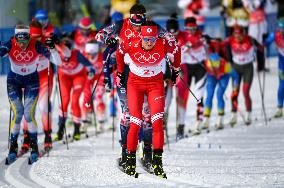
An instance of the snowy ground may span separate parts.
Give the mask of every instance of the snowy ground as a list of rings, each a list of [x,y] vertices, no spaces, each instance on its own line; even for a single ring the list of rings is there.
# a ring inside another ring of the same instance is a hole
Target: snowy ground
[[[0,123],[1,128],[0,137],[0,187],[111,187],[191,187],[284,187],[284,119],[274,120],[265,125],[261,109],[261,102],[256,74],[251,92],[253,100],[253,124],[248,127],[242,124],[241,117],[237,126],[233,128],[227,126],[223,131],[212,131],[208,134],[204,133],[199,136],[188,138],[175,143],[175,103],[172,104],[169,123],[170,145],[170,150],[165,146],[164,161],[164,166],[168,179],[164,180],[148,174],[141,168],[139,162],[137,171],[142,173],[137,180],[126,175],[116,168],[116,160],[120,153],[118,141],[119,133],[115,133],[114,149],[112,149],[112,132],[106,132],[95,137],[69,144],[69,150],[61,143],[56,143],[48,158],[44,157],[32,166],[27,165],[27,154],[8,167],[4,165],[4,158],[7,154],[7,145],[9,110],[6,94],[6,89],[1,90],[0,114],[1,118]],[[271,117],[275,111],[278,80],[277,79],[277,65],[274,58],[270,66],[271,72],[266,75],[266,84],[265,103],[268,116]],[[195,104],[191,96],[187,118],[187,129],[194,125]],[[0,83],[5,89],[7,79],[0,77]],[[240,94],[240,108],[244,111],[243,97]],[[227,112],[226,121],[228,121],[230,104],[227,99]],[[230,96],[230,84],[225,96]],[[58,119],[54,113],[54,126]],[[217,113],[213,113],[212,123]]]

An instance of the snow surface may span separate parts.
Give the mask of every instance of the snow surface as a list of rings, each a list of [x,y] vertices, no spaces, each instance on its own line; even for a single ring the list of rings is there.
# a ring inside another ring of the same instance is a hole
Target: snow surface
[[[273,119],[265,125],[261,107],[261,102],[256,73],[251,93],[253,104],[252,125],[248,127],[243,124],[241,118],[238,119],[238,125],[233,128],[227,126],[221,131],[212,130],[209,134],[205,133],[198,136],[187,138],[175,143],[175,103],[172,104],[169,122],[170,149],[165,145],[164,160],[164,168],[169,179],[165,180],[146,173],[141,167],[139,161],[137,170],[140,174],[138,179],[125,175],[116,166],[116,160],[120,155],[119,132],[114,133],[114,149],[112,149],[112,133],[108,131],[93,137],[69,144],[69,150],[61,143],[54,144],[54,149],[50,153],[48,157],[44,157],[31,166],[27,165],[28,153],[9,166],[4,166],[4,157],[8,154],[7,146],[9,107],[5,89],[0,90],[1,101],[0,106],[0,124],[1,128],[0,137],[0,187],[115,187],[231,187],[284,187],[284,123],[283,118],[277,120]],[[268,117],[272,116],[276,109],[276,98],[278,83],[276,59],[271,59],[269,65],[272,71],[266,74],[265,104]],[[196,105],[191,95],[188,106],[186,130],[194,125]],[[230,102],[227,98],[226,103],[226,123],[230,114]],[[57,129],[57,113],[53,113],[54,133]],[[216,104],[213,108],[212,127],[216,118]],[[241,92],[240,97],[240,108],[244,113],[244,104]],[[0,80],[1,86],[6,87],[6,78],[1,76]],[[230,96],[231,84],[226,91],[226,98]],[[42,142],[42,134],[39,141]]]

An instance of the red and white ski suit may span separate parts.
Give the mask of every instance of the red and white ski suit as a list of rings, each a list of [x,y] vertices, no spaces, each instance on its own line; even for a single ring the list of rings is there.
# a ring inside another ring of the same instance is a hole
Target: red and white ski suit
[[[80,51],[82,53],[84,52],[86,43],[87,43],[93,39],[94,39],[97,33],[96,31],[92,31],[87,35],[83,35],[80,31],[80,29],[76,29],[78,30],[75,30],[74,35],[74,49],[76,49]]]
[[[70,101],[70,96],[71,98],[71,107],[72,111],[73,121],[74,122],[79,124],[81,119],[81,111],[79,103],[79,99],[84,87],[87,72],[85,68],[78,60],[78,56],[80,52],[77,50],[73,50],[71,51],[71,55],[69,58],[65,58],[61,52],[62,65],[58,70],[59,80],[60,84],[60,88],[62,101],[62,105],[59,110],[60,110],[60,116],[63,116],[63,113],[64,113],[64,117],[68,117],[67,116],[68,105]],[[72,96],[71,93],[71,89],[72,91]],[[62,111],[63,108],[63,112]]]
[[[178,69],[180,62],[180,49],[170,50],[171,49],[165,39],[158,38],[153,49],[149,51],[144,50],[141,46],[141,38],[131,39],[129,43],[122,42],[119,46],[117,53],[117,58],[118,72],[123,72],[125,62],[129,63],[130,72],[127,84],[127,91],[128,103],[130,114],[130,128],[127,137],[127,146],[128,152],[135,152],[138,141],[138,134],[142,121],[142,108],[145,94],[147,96],[150,109],[152,126],[153,126],[153,149],[163,149],[164,140],[163,123],[163,117],[165,101],[165,95],[162,68],[163,69],[162,64],[167,53],[171,53],[175,56],[174,63],[174,67]]]
[[[93,58],[88,58],[93,67],[96,71],[96,73],[93,78],[89,79],[88,77],[86,81],[83,92],[84,97],[82,107],[82,118],[83,120],[87,120],[87,114],[91,111],[92,107],[93,109],[92,102],[90,107],[88,109],[85,104],[90,102],[92,90],[95,83],[96,82],[98,82],[98,84],[94,94],[96,102],[96,110],[98,117],[99,122],[101,118],[102,119],[106,118],[104,117],[99,117],[105,115],[105,104],[103,100],[103,96],[105,93],[104,83],[103,82],[104,78],[103,74],[99,76],[103,68],[103,56],[101,52],[100,52]],[[87,55],[84,53],[83,55],[87,58]]]

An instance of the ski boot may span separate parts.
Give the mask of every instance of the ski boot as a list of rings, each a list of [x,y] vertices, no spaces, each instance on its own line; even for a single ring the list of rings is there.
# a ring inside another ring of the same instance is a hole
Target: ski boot
[[[273,117],[275,118],[279,118],[283,116],[283,113],[282,108],[278,107],[278,109]]]
[[[82,123],[82,127],[81,125],[80,132],[83,133],[87,133],[87,130],[91,123],[91,122],[87,120],[83,120]]]
[[[66,118],[64,118],[60,116],[59,115],[59,119],[58,126],[59,126],[58,131],[55,135],[54,137],[54,141],[59,141],[63,139],[64,131],[66,120]]]
[[[119,160],[119,166],[121,166],[121,167],[125,168],[126,163],[127,159],[127,152],[125,148],[122,148],[122,154],[120,155],[122,155],[120,159]]]
[[[150,147],[144,147],[143,152],[143,157],[141,161],[142,161],[143,165],[149,173],[152,173],[150,174],[154,173],[152,166],[152,148]]]
[[[154,150],[153,155],[152,167],[154,171],[154,173],[155,175],[160,177],[163,178],[167,179],[167,177],[165,173],[164,173],[162,161],[162,152],[163,154],[162,150],[158,149],[156,150]]]
[[[45,135],[44,143],[44,147],[45,151],[48,151],[52,149],[52,141],[51,134],[51,130],[47,130],[49,131],[44,131]]]
[[[17,141],[18,135],[19,134],[13,134],[12,132],[10,140],[10,146],[8,156],[7,156],[5,164],[8,165],[12,163],[17,159],[18,147]]]
[[[31,154],[29,160],[29,164],[32,164],[38,160],[39,156],[38,146],[37,139],[37,133],[29,133],[30,138],[30,142]]]
[[[179,140],[184,138],[184,126],[186,125],[183,124],[179,124],[177,128],[177,132],[176,139]]]
[[[210,117],[206,116],[205,117],[201,127],[203,129],[207,129],[208,131],[210,122]]]
[[[224,129],[223,116],[221,115],[219,115],[217,121],[217,123],[215,125],[215,129],[218,130]]]
[[[234,126],[237,122],[237,113],[236,112],[232,112],[231,118],[229,122],[229,124],[232,126],[230,127],[234,127]]]
[[[80,131],[80,123],[75,123],[74,121],[74,128],[73,139],[77,141],[80,140],[80,134],[81,136]]]
[[[247,112],[245,118],[245,123],[248,127],[250,125],[252,120],[251,119],[251,112]]]
[[[23,133],[24,138],[23,143],[21,149],[20,153],[21,152],[23,154],[28,152],[29,150],[30,140],[29,135],[27,130],[24,130]]]
[[[200,128],[202,123],[202,121],[198,120],[195,125],[194,128],[193,133],[191,134],[195,135],[199,135],[201,132]]]
[[[131,176],[134,176],[136,178],[138,177],[138,173],[136,171],[136,152],[131,152],[133,153],[129,153],[127,156],[126,164],[124,169],[125,173]]]

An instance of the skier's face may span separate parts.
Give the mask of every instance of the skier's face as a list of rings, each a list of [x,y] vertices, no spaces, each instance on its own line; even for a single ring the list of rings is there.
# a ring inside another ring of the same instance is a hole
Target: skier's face
[[[243,34],[241,33],[234,33],[234,37],[239,41],[242,41],[243,39]]]
[[[82,35],[87,36],[90,34],[91,30],[91,29],[80,28],[80,31]]]
[[[141,30],[141,25],[133,25],[132,23],[132,27],[135,31],[140,32]]]
[[[185,29],[190,33],[188,34],[194,35],[196,33],[197,29],[197,27],[185,27]]]
[[[145,50],[149,50],[153,49],[154,46],[156,42],[157,38],[155,37],[143,37],[142,40],[142,46]]]

